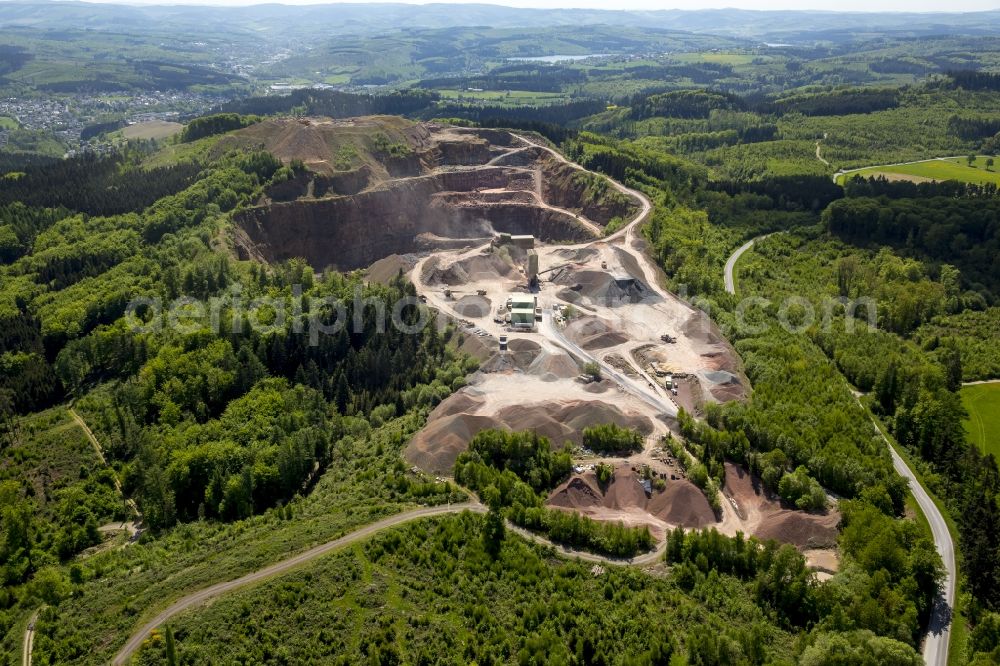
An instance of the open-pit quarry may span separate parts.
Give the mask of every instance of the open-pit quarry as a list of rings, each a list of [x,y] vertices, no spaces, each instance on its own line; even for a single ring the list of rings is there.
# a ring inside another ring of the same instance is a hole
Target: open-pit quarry
[[[438,317],[458,323],[463,347],[482,361],[467,385],[438,405],[404,451],[409,463],[440,476],[450,476],[455,460],[479,430],[496,427],[536,431],[557,446],[575,446],[576,472],[550,494],[549,506],[605,520],[648,526],[659,540],[671,527],[714,527],[730,535],[740,531],[790,543],[806,552],[819,569],[834,571],[837,512],[807,513],[782,506],[743,471],[728,465],[720,515],[715,515],[706,498],[663,447],[662,440],[675,426],[679,408],[695,414],[707,403],[742,399],[749,388],[737,356],[707,316],[663,288],[657,267],[647,256],[637,230],[652,211],[646,196],[571,163],[535,137],[503,131],[414,123],[396,118],[270,120],[232,134],[237,145],[261,145],[285,161],[301,160],[307,168],[238,215],[234,242],[240,255],[270,262],[301,256],[318,271],[367,269],[369,280],[386,281],[403,269]],[[645,436],[645,450],[626,458],[600,458],[580,448],[584,427],[610,422],[636,429]],[[607,485],[597,483],[594,466],[611,462],[616,472]],[[513,299],[530,301],[527,319],[515,320],[510,305]],[[597,364],[601,379],[583,375],[584,364]],[[617,232],[605,234],[605,227],[618,217]]]

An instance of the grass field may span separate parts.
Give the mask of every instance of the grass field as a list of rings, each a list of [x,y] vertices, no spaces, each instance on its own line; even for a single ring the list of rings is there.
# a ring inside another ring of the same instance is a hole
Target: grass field
[[[965,422],[965,426],[971,440],[985,453],[992,453],[1000,459],[1000,382],[995,383],[966,386],[962,388],[961,393],[962,402],[969,414],[968,418]]]
[[[514,105],[526,105],[530,106],[551,104],[565,100],[567,96],[562,93],[550,93],[514,90],[506,91],[475,91],[448,89],[440,89],[436,91],[445,99],[458,101],[475,102],[504,103]]]
[[[163,139],[178,133],[183,129],[183,125],[179,123],[163,121],[152,121],[131,125],[121,130],[122,136],[127,139]]]
[[[864,177],[884,175],[891,180],[912,180],[919,182],[930,180],[955,180],[977,184],[994,183],[1000,185],[1000,173],[995,166],[987,171],[986,164],[987,156],[978,156],[973,166],[969,166],[965,158],[957,158],[939,159],[892,166],[877,166],[851,172],[842,176],[838,179],[842,184],[845,178]]]
[[[702,52],[698,53],[692,53],[680,54],[676,59],[683,62],[709,62],[718,64],[735,65],[733,66],[751,64],[755,59],[761,57],[750,54],[730,53],[708,52]]]
[[[19,126],[16,120],[7,116],[0,116],[0,129],[17,129]]]

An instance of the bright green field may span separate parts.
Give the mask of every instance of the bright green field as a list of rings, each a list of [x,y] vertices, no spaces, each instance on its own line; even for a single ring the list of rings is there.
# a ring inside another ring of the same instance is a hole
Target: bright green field
[[[700,53],[689,53],[678,55],[677,60],[688,62],[710,62],[719,64],[738,65],[744,65],[751,64],[758,56],[749,54],[733,53],[702,52]]]
[[[1000,382],[996,383],[967,386],[962,388],[961,395],[962,401],[969,415],[964,425],[969,435],[970,440],[975,443],[986,453],[992,453],[1000,459]]]
[[[458,100],[470,102],[505,102],[518,105],[542,105],[555,103],[566,98],[565,94],[514,90],[506,91],[475,91],[448,89],[440,89],[436,91],[444,98],[450,100]]]
[[[911,164],[892,166],[877,166],[850,173],[845,177],[867,177],[880,174],[903,176],[912,176],[916,179],[951,180],[980,184],[993,183],[1000,185],[1000,174],[995,166],[987,171],[986,164],[987,156],[978,156],[972,167],[968,166],[965,158],[953,158],[927,161]]]
[[[5,116],[0,116],[0,129],[17,129],[19,126],[17,122],[12,118]]]

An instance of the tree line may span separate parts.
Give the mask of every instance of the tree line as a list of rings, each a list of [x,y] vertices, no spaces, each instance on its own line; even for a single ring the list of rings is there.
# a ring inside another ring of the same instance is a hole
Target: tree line
[[[65,208],[97,216],[106,216],[140,211],[162,198],[178,192],[193,183],[201,167],[194,162],[182,162],[174,165],[144,169],[139,164],[141,158],[148,153],[149,147],[134,147],[130,142],[130,147],[116,152],[109,157],[89,153],[59,161],[23,165],[16,176],[5,178],[0,189],[0,205],[18,203],[32,207]]]
[[[823,213],[823,221],[833,234],[856,244],[887,244],[932,260],[952,264],[960,269],[966,287],[979,291],[991,302],[1000,289],[1000,267],[995,260],[1000,250],[1000,200],[991,198],[973,199],[959,199],[942,197],[911,199],[883,199],[856,197],[836,201]]]

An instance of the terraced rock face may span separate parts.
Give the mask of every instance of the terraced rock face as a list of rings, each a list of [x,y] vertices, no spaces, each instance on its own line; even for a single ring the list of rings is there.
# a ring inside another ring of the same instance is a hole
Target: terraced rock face
[[[477,130],[410,123],[402,119],[378,117],[336,121],[326,119],[271,121],[234,133],[228,143],[263,145],[285,161],[302,160],[310,170],[273,189],[267,199],[237,215],[234,237],[240,255],[273,262],[301,256],[317,269],[350,270],[367,266],[387,255],[480,244],[497,233],[531,234],[543,241],[580,242],[598,237],[611,218],[628,215],[636,205],[611,187],[602,187],[597,176],[575,179],[562,168],[555,168],[549,155],[500,130]]]

